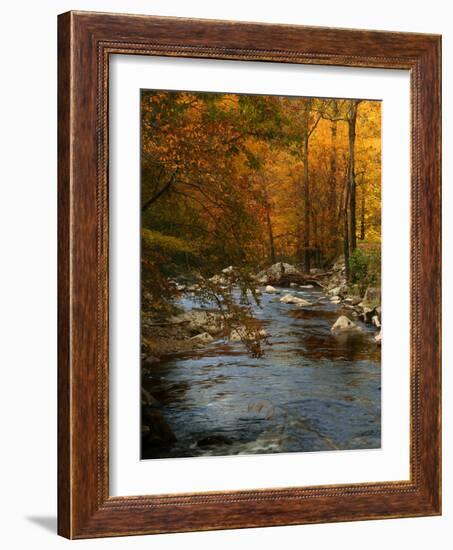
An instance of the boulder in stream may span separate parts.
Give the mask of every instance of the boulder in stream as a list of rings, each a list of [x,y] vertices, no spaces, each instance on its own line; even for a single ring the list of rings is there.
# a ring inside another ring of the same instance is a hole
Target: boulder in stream
[[[266,294],[279,294],[280,292],[279,290],[270,285],[267,285],[264,290]]]
[[[344,303],[350,305],[355,306],[361,303],[362,299],[358,296],[349,296],[344,299]]]
[[[344,295],[347,289],[346,288],[343,284],[342,286],[338,286],[333,288],[328,291],[328,294],[333,297],[339,297],[342,295]]]
[[[275,284],[279,284],[283,280],[290,278],[294,278],[299,279],[303,278],[303,274],[299,269],[292,265],[284,262],[279,262],[274,264],[267,269],[260,272],[256,275],[256,280],[262,284],[272,283]],[[297,282],[296,280],[291,282]]]
[[[160,362],[160,359],[157,357],[150,355],[148,356],[147,356],[143,363],[143,366],[146,368],[152,367],[155,364]]]
[[[302,298],[288,294],[284,294],[286,295],[281,298],[280,297],[280,302],[284,303],[297,305],[300,306],[312,306],[311,302],[307,301]]]
[[[267,284],[269,279],[267,275],[266,271],[260,271],[255,277],[257,283],[262,284]]]
[[[346,316],[342,315],[337,320],[334,324],[331,329],[332,332],[337,333],[341,332],[360,331],[361,327],[352,321]]]

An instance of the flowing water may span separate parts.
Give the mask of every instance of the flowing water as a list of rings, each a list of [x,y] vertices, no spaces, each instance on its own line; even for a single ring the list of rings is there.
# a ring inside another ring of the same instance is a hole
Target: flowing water
[[[281,303],[277,295],[263,294],[260,308],[256,307],[255,316],[260,319],[269,336],[269,346],[265,346],[265,357],[251,359],[241,342],[217,341],[202,349],[175,355],[156,365],[143,381],[144,385],[162,404],[161,410],[178,441],[164,448],[142,449],[142,458],[151,458],[314,451],[379,448],[381,435],[381,382],[380,349],[373,340],[375,332],[369,327],[357,321],[363,331],[336,336],[329,329],[341,313],[350,316],[350,311],[331,303],[319,289],[281,289],[317,304],[307,308]],[[187,309],[198,306],[187,297],[181,303]]]

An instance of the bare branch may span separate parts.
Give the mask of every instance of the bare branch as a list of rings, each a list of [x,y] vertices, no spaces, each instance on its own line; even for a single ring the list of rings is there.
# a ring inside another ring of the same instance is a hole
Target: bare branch
[[[175,181],[177,170],[172,174],[172,175],[165,185],[154,195],[149,199],[145,203],[142,207],[141,211],[144,212],[155,202],[166,192],[168,191]]]

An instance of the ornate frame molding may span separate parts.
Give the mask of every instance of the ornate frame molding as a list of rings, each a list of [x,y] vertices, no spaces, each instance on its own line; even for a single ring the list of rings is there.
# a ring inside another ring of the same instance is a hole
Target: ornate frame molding
[[[440,37],[431,35],[335,29],[76,12],[59,15],[59,481],[59,533],[69,538],[75,538],[308,523],[440,514],[440,265],[440,106]],[[246,491],[127,497],[109,497],[108,485],[108,59],[111,54],[167,56],[405,69],[411,72],[412,125],[411,190],[411,474],[410,481]]]

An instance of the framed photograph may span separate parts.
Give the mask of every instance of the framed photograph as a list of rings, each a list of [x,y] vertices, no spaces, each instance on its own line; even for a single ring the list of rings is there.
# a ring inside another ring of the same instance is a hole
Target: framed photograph
[[[78,12],[59,15],[58,193],[59,197],[59,408],[58,531],[67,539],[435,515],[441,514],[440,242],[441,128],[440,37],[434,35]]]

